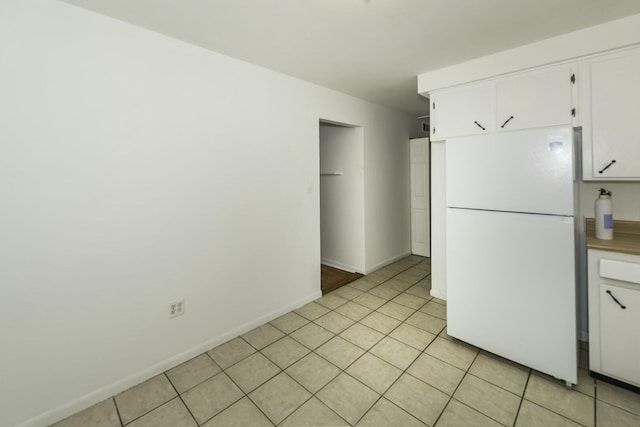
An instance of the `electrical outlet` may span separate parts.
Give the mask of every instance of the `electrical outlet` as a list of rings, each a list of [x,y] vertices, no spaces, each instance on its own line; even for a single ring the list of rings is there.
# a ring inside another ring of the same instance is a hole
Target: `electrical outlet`
[[[185,303],[184,298],[180,298],[182,299],[176,300],[174,301],[169,304],[169,318],[173,318],[181,315],[184,314],[185,308]]]

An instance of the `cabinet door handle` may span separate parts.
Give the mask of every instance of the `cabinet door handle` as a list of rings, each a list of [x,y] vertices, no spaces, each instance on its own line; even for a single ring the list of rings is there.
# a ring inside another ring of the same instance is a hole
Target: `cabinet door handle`
[[[486,130],[486,128],[481,125],[481,124],[476,121],[474,121],[475,124],[483,130]]]
[[[620,303],[616,297],[614,296],[610,290],[607,290],[606,292],[622,309],[626,309],[626,306]]]
[[[501,126],[501,128],[504,128],[508,123],[510,121],[514,118],[514,116],[510,116]]]
[[[610,167],[615,163],[616,163],[616,160],[612,160],[609,164],[607,164],[604,168],[599,171],[597,172],[601,174],[604,172],[604,171]]]

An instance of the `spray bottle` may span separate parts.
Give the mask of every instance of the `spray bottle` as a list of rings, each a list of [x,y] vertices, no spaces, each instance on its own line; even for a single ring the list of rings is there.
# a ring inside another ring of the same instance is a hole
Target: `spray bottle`
[[[613,240],[613,228],[612,205],[611,192],[602,188],[601,187],[599,196],[595,202],[595,218],[596,238],[604,240]]]

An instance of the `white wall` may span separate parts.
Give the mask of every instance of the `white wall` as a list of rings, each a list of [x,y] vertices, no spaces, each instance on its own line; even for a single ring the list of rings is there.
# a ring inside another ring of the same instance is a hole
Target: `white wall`
[[[396,260],[411,254],[410,175],[409,137],[401,140],[396,136],[407,130],[401,121],[392,122],[380,114],[376,114],[380,122],[378,128],[371,126],[364,128],[365,142],[364,162],[365,166],[365,275],[384,265],[391,259]]]
[[[608,190],[612,191],[613,211],[614,219],[640,221],[640,182],[581,182],[580,186],[581,200],[581,216],[591,218],[595,218],[595,201],[598,196],[600,187]]]
[[[358,127],[335,126],[320,123],[320,173],[342,173],[341,176],[324,175],[320,179],[321,258],[324,264],[349,271],[365,272],[364,209],[364,172],[363,129]]]
[[[320,295],[319,181],[318,120],[324,118],[364,127],[366,210],[376,212],[366,218],[366,266],[382,264],[409,251],[409,221],[408,184],[408,124],[411,117],[62,3],[45,0],[7,0],[0,2],[0,299],[3,305],[0,315],[0,425],[45,425],[141,381]],[[167,303],[182,295],[186,300],[186,315],[168,321]]]

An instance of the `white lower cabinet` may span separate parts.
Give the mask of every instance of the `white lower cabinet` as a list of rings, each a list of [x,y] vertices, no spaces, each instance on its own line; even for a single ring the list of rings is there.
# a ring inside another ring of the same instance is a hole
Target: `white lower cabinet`
[[[589,250],[589,316],[590,370],[640,388],[640,256],[597,250]]]
[[[640,289],[631,289],[624,287],[605,284],[600,284],[600,350],[601,361],[600,368],[604,374],[624,379],[640,385]]]

